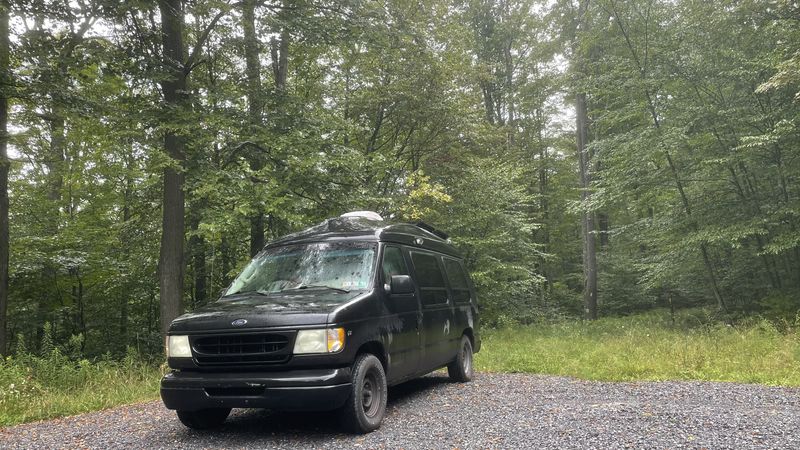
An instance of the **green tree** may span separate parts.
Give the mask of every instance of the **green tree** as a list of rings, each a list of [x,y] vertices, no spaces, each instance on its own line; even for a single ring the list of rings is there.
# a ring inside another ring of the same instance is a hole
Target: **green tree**
[[[7,1],[1,1],[0,6],[0,357],[7,354],[7,345],[6,341],[9,277],[9,214],[8,181],[10,162],[8,156],[8,120],[10,80],[10,55],[9,24],[10,6]]]

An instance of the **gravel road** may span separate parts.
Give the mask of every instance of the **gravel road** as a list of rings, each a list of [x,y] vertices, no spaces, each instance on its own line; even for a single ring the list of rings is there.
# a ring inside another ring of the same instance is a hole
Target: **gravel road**
[[[589,382],[569,378],[512,374],[478,374],[474,383],[452,384],[442,374],[436,373],[391,389],[387,416],[380,430],[365,436],[343,435],[337,428],[335,414],[286,414],[255,410],[234,410],[223,428],[212,432],[195,432],[182,427],[173,413],[157,402],[142,403],[94,413],[0,429],[0,448],[272,448],[405,448],[672,448],[775,448],[800,449],[800,389],[706,382],[648,382],[626,383]]]

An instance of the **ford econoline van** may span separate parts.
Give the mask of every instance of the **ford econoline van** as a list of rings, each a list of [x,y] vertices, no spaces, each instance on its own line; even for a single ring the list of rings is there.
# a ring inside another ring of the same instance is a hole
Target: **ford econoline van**
[[[466,383],[473,377],[473,354],[481,348],[476,292],[461,258],[445,234],[425,224],[388,223],[374,212],[356,212],[330,219],[314,227],[270,243],[242,271],[217,301],[173,320],[167,335],[168,364],[171,370],[161,381],[161,396],[167,408],[175,410],[181,422],[190,428],[205,429],[221,425],[233,408],[267,408],[277,410],[309,411],[338,410],[345,426],[354,432],[363,433],[378,429],[386,412],[387,388],[446,366],[452,380]]]

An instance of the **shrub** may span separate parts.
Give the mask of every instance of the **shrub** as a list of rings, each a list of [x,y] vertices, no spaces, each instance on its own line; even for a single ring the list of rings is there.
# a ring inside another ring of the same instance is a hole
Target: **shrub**
[[[46,325],[42,341],[42,352],[38,355],[30,353],[25,347],[18,344],[18,355],[0,360],[0,426],[95,410],[157,397],[160,371],[156,363],[145,358],[133,348],[129,347],[124,358],[118,361],[112,360],[109,354],[94,361],[81,357],[79,352],[81,337],[73,337],[64,349],[53,345],[50,335],[50,327]]]

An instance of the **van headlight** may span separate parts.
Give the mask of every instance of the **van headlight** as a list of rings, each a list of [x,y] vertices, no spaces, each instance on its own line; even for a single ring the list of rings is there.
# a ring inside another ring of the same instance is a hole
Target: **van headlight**
[[[337,353],[343,350],[344,346],[345,331],[344,328],[332,328],[328,329],[299,330],[295,342],[293,354],[310,354]]]
[[[192,354],[188,336],[184,335],[170,335],[167,339],[167,357],[192,357]]]

